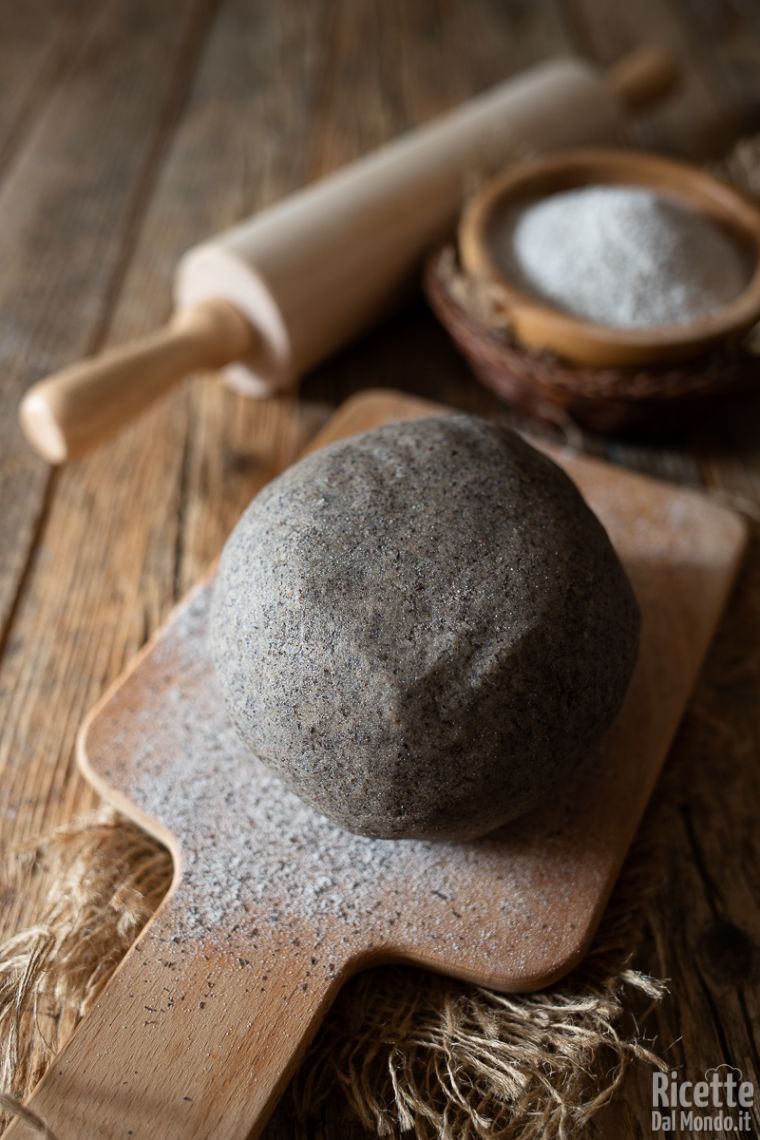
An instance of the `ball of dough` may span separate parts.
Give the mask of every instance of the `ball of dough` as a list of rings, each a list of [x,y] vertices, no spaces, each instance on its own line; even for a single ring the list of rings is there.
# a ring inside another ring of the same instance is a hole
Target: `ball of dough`
[[[451,415],[386,426],[328,446],[291,467],[256,496],[225,545],[214,590],[210,630],[211,653],[229,713],[248,747],[307,802],[347,830],[375,837],[470,838],[487,832],[524,812],[560,786],[606,730],[623,700],[637,653],[639,613],[631,588],[604,529],[564,472],[510,431],[475,417]]]

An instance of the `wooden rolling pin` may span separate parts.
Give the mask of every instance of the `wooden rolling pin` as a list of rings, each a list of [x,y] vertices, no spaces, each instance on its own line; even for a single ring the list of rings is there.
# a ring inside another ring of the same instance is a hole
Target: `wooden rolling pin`
[[[190,251],[180,260],[175,277],[175,314],[164,328],[141,340],[78,363],[34,385],[23,398],[18,415],[28,439],[43,457],[54,464],[79,456],[124,425],[185,376],[197,370],[224,368],[227,381],[249,395],[263,395],[292,385],[298,377],[385,314],[407,292],[422,258],[453,226],[469,186],[517,156],[557,146],[615,141],[628,111],[651,103],[672,86],[678,70],[670,56],[650,47],[631,55],[604,76],[581,60],[563,59],[545,63],[419,128]]]

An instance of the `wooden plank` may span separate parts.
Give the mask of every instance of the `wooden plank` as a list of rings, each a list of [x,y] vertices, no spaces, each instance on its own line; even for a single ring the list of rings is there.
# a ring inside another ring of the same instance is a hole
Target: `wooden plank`
[[[2,701],[0,760],[8,839],[39,826],[43,816],[60,819],[73,804],[61,801],[63,783],[51,787],[51,772],[66,770],[76,721],[82,712],[77,659],[67,649],[87,642],[86,630],[77,628],[83,570],[102,588],[106,580],[97,576],[97,553],[87,567],[89,544],[82,536],[90,503],[85,494],[71,498],[68,475],[60,481],[61,502],[80,519],[79,534],[64,517],[64,534],[46,528],[57,499],[47,469],[30,451],[16,426],[15,408],[27,382],[95,346],[103,336],[159,161],[192,73],[192,65],[212,8],[203,0],[185,0],[170,10],[145,1],[119,0],[101,8],[97,19],[80,29],[76,54],[47,106],[24,141],[0,189],[4,225],[0,237],[0,357],[4,380],[0,395],[0,499],[4,508],[3,531],[14,539],[0,546],[0,644],[8,644],[0,679]],[[74,704],[56,704],[51,695],[62,678]],[[67,543],[74,539],[85,563],[77,571]],[[101,481],[99,502],[107,509],[110,474]],[[60,670],[48,656],[60,638]],[[45,588],[51,592],[50,605],[42,602]],[[63,585],[55,601],[56,579]]]
[[[33,128],[35,120],[54,96],[81,40],[81,25],[93,19],[95,6],[92,0],[73,0],[65,5],[56,4],[51,0],[26,0],[25,4],[0,6],[0,180],[7,174],[16,151]]]
[[[5,524],[15,541],[0,546],[0,645],[7,630],[21,580],[28,569],[29,553],[45,517],[48,472],[21,438],[14,411],[28,382],[96,346],[108,321],[111,304],[150,186],[155,164],[173,121],[177,91],[182,89],[188,57],[208,9],[198,0],[184,0],[171,11],[141,0],[137,4],[122,0],[101,7],[95,20],[80,24],[76,53],[65,75],[15,157],[0,189],[0,207],[4,222],[0,239],[0,360],[4,381],[0,394],[0,495],[5,508]]]
[[[48,0],[30,0],[28,4],[0,7],[0,187],[13,167],[14,160],[39,116],[55,96],[80,44],[79,21],[91,17],[92,0],[79,0],[63,7]],[[32,542],[44,509],[47,484],[40,464],[29,454],[9,455],[0,456],[0,491],[9,514],[10,530],[16,541],[0,546],[0,653],[7,637],[8,619],[26,562],[27,544]],[[12,410],[9,406],[4,419],[13,420]],[[17,509],[21,501],[24,510]]]

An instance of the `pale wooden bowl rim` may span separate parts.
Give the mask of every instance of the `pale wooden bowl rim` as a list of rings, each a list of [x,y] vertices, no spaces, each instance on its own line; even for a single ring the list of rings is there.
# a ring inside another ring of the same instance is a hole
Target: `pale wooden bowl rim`
[[[697,355],[724,339],[740,336],[760,319],[760,209],[749,199],[725,183],[693,165],[633,149],[587,148],[563,151],[521,162],[485,184],[469,203],[461,216],[458,235],[460,259],[466,272],[492,289],[492,298],[500,305],[516,339],[528,347],[548,350],[579,364],[597,366],[634,365]],[[746,248],[749,261],[754,263],[748,282],[736,298],[710,316],[685,324],[642,329],[623,329],[577,318],[543,302],[509,281],[492,256],[487,233],[493,217],[508,205],[530,201],[556,190],[595,183],[636,185],[652,188],[711,218]]]

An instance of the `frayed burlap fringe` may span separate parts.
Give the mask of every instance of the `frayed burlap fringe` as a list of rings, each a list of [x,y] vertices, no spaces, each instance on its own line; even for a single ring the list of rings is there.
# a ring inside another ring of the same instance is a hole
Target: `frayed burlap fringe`
[[[283,1101],[273,1127],[289,1137],[395,1136],[403,1131],[423,1140],[551,1140],[574,1136],[612,1096],[632,1060],[657,1064],[633,1023],[621,1030],[626,1009],[659,1000],[664,986],[630,967],[630,955],[644,925],[643,912],[660,859],[639,843],[639,851],[630,858],[588,958],[569,978],[538,994],[507,996],[406,967],[376,969],[356,978],[343,991]],[[117,813],[103,809],[7,856],[4,895],[34,891],[40,899],[39,923],[0,944],[0,1081],[8,1094],[0,1104],[10,1114],[23,1102],[96,997],[166,891],[171,878],[171,858],[159,844]],[[44,1121],[27,1120],[44,1137]]]
[[[80,1020],[84,1016],[164,895],[171,878],[171,857],[151,838],[110,809],[103,809],[3,855],[1,894],[7,901],[33,891],[40,899],[39,922],[7,939],[0,947],[0,1087],[5,1093],[1,1108],[18,1114],[12,1098],[23,1102]]]

